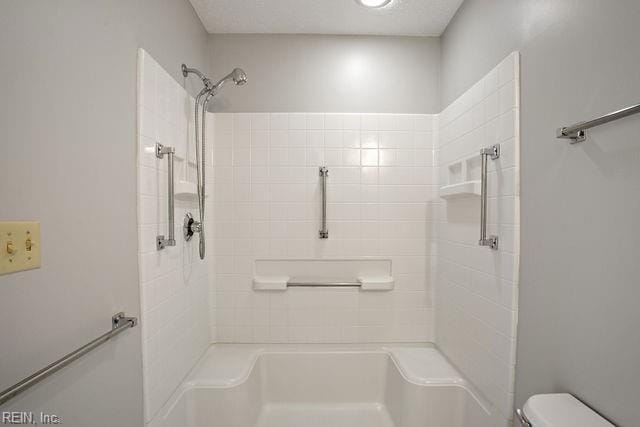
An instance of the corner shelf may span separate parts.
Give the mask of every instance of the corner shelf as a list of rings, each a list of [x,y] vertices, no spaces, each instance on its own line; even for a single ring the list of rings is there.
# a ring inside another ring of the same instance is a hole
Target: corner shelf
[[[473,196],[479,196],[481,193],[481,182],[477,180],[467,181],[449,185],[441,187],[439,191],[439,196],[446,200],[454,200],[459,198],[463,198]]]
[[[450,163],[447,169],[447,185],[440,187],[439,192],[440,197],[446,200],[453,200],[477,196],[481,195],[481,183],[479,174],[480,160],[479,156],[472,156]]]

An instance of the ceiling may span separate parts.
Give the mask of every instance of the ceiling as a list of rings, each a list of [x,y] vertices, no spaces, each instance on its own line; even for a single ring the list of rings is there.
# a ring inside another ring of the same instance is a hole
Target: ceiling
[[[393,0],[390,5],[379,9],[366,8],[358,4],[353,0],[190,0],[205,27],[209,33],[255,33],[290,34],[330,34],[440,36],[459,7],[463,0]]]

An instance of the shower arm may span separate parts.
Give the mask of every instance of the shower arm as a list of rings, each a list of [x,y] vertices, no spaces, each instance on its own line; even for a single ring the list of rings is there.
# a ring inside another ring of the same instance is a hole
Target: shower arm
[[[205,91],[211,90],[213,87],[213,85],[210,79],[205,76],[202,72],[195,68],[190,68],[188,67],[184,64],[182,64],[181,69],[182,69],[182,73],[185,78],[190,74],[194,74],[200,78],[205,86],[205,87],[201,93]]]
[[[184,77],[188,77],[188,74],[192,73],[197,75],[197,76],[203,80],[206,78],[200,71],[194,68],[190,68],[185,65],[187,64],[182,64],[181,69]]]

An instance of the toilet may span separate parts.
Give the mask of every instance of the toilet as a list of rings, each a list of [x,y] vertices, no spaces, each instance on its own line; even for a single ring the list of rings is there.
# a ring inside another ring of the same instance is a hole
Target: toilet
[[[585,427],[616,427],[569,393],[561,393],[559,394],[545,394],[535,395],[529,398],[523,406],[522,410],[518,409],[516,412],[517,417],[523,427],[572,427],[576,426]]]

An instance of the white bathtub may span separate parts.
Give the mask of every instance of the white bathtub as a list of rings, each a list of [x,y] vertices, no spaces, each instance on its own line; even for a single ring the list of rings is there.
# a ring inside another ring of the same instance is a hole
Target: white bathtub
[[[427,346],[374,346],[272,345],[268,346],[246,345],[215,345],[208,350],[186,380],[151,423],[152,427],[361,427],[493,427],[497,425],[487,404],[435,348]]]

